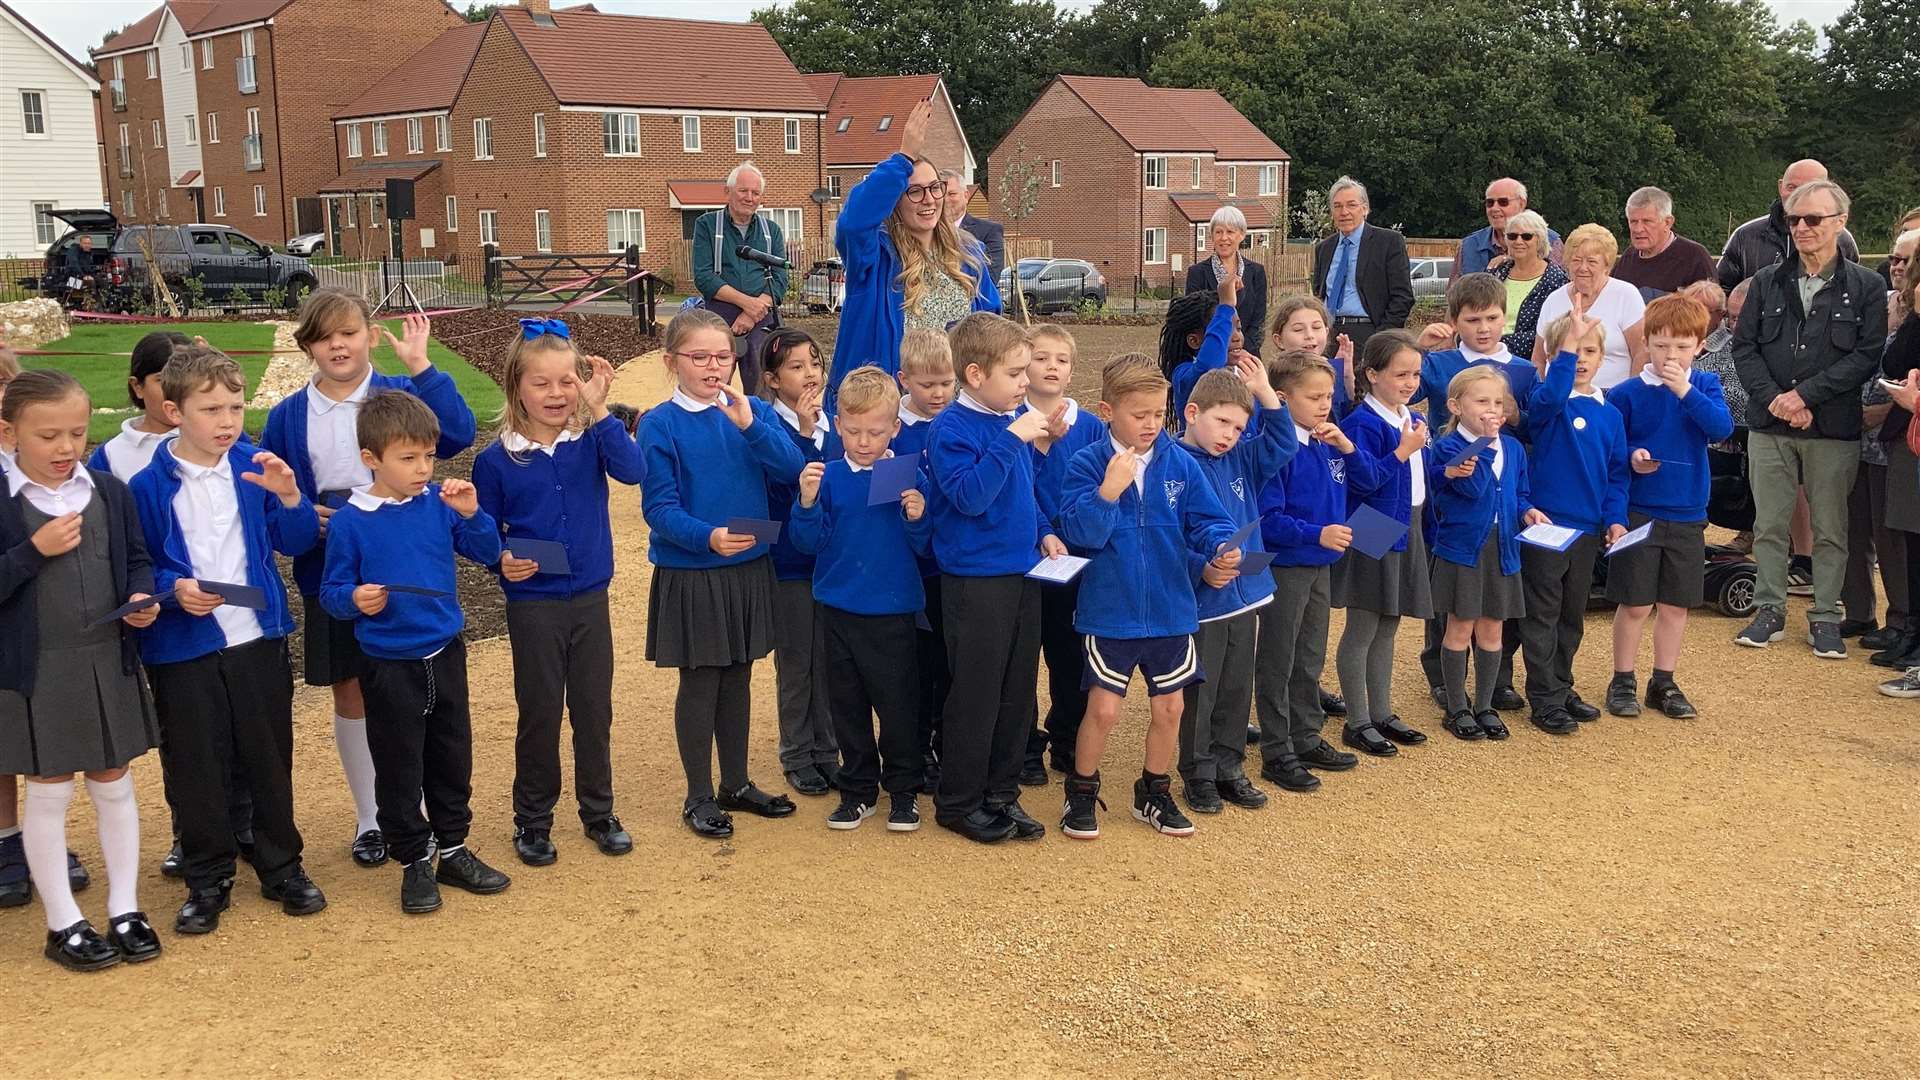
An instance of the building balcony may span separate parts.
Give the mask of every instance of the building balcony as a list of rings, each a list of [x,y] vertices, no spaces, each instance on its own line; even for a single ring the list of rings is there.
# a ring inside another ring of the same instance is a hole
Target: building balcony
[[[236,58],[236,68],[238,89],[241,94],[251,94],[257,92],[256,59],[254,55],[244,55]]]
[[[112,110],[116,112],[123,112],[127,110],[127,100],[125,90],[124,79],[115,79],[108,82]]]
[[[263,143],[262,135],[255,133],[244,137],[243,144],[245,168],[249,171],[264,170]]]

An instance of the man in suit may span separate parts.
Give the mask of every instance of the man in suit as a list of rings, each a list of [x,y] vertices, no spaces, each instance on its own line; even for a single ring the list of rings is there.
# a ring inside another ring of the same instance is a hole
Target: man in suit
[[[1344,175],[1329,189],[1329,207],[1336,232],[1315,245],[1311,285],[1313,294],[1323,300],[1331,314],[1333,336],[1346,335],[1352,340],[1356,355],[1376,330],[1404,327],[1413,306],[1414,295],[1405,238],[1398,232],[1365,224],[1371,206],[1364,185]]]
[[[1005,266],[1005,249],[1004,226],[996,222],[971,215],[966,209],[974,189],[958,169],[944,169],[937,174],[946,183],[945,208],[948,219],[956,228],[971,235],[982,244],[993,281],[998,283]]]

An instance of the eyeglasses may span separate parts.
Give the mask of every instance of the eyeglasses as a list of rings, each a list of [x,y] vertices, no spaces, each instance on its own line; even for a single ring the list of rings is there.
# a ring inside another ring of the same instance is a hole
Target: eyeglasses
[[[1838,218],[1840,214],[1790,214],[1785,216],[1786,223],[1791,227],[1804,226],[1808,228],[1817,228],[1827,220]]]
[[[926,202],[930,199],[942,199],[946,193],[948,186],[946,182],[942,181],[926,185],[911,185],[906,189],[905,194],[910,201],[918,203]]]
[[[1889,264],[1897,266],[1908,264],[1912,259],[1908,256],[1890,255],[1888,260]]]
[[[1488,197],[1484,200],[1486,208],[1491,208],[1497,206],[1504,208],[1517,200],[1512,197]]]
[[[698,367],[706,368],[711,367],[718,367],[731,362],[735,359],[735,354],[731,350],[723,352],[712,353],[698,352],[673,354]]]
[[[1510,232],[1506,234],[1506,238],[1510,240],[1531,241],[1535,238],[1535,234],[1528,232]]]

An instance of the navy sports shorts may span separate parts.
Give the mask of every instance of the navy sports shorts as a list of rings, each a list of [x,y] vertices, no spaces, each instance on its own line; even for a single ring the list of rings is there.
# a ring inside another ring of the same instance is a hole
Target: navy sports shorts
[[[1150,697],[1180,692],[1187,685],[1203,681],[1204,676],[1190,635],[1129,639],[1083,635],[1084,669],[1081,684],[1083,690],[1101,688],[1125,697],[1133,671],[1137,668],[1145,678]]]

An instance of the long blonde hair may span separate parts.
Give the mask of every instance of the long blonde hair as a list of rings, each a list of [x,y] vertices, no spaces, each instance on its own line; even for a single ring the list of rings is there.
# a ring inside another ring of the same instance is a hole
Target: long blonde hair
[[[964,286],[971,279],[971,295],[978,297],[986,272],[986,262],[980,253],[962,240],[956,227],[947,219],[943,208],[936,221],[930,248],[922,245],[906,228],[897,205],[886,221],[886,228],[900,259],[901,267],[897,280],[903,291],[903,308],[918,312],[926,294],[926,269],[930,263]],[[933,166],[927,158],[916,158],[915,169],[923,163]]]
[[[526,372],[528,358],[535,353],[563,352],[571,355],[576,377],[583,387],[566,425],[568,433],[585,430],[592,414],[584,393],[584,384],[592,377],[591,369],[575,344],[568,338],[550,334],[543,334],[529,339],[517,333],[518,328],[505,358],[502,382],[507,392],[497,421],[507,429],[525,437],[530,437],[531,422],[519,392],[519,385]],[[509,451],[507,456],[517,464],[526,464],[531,455]]]

